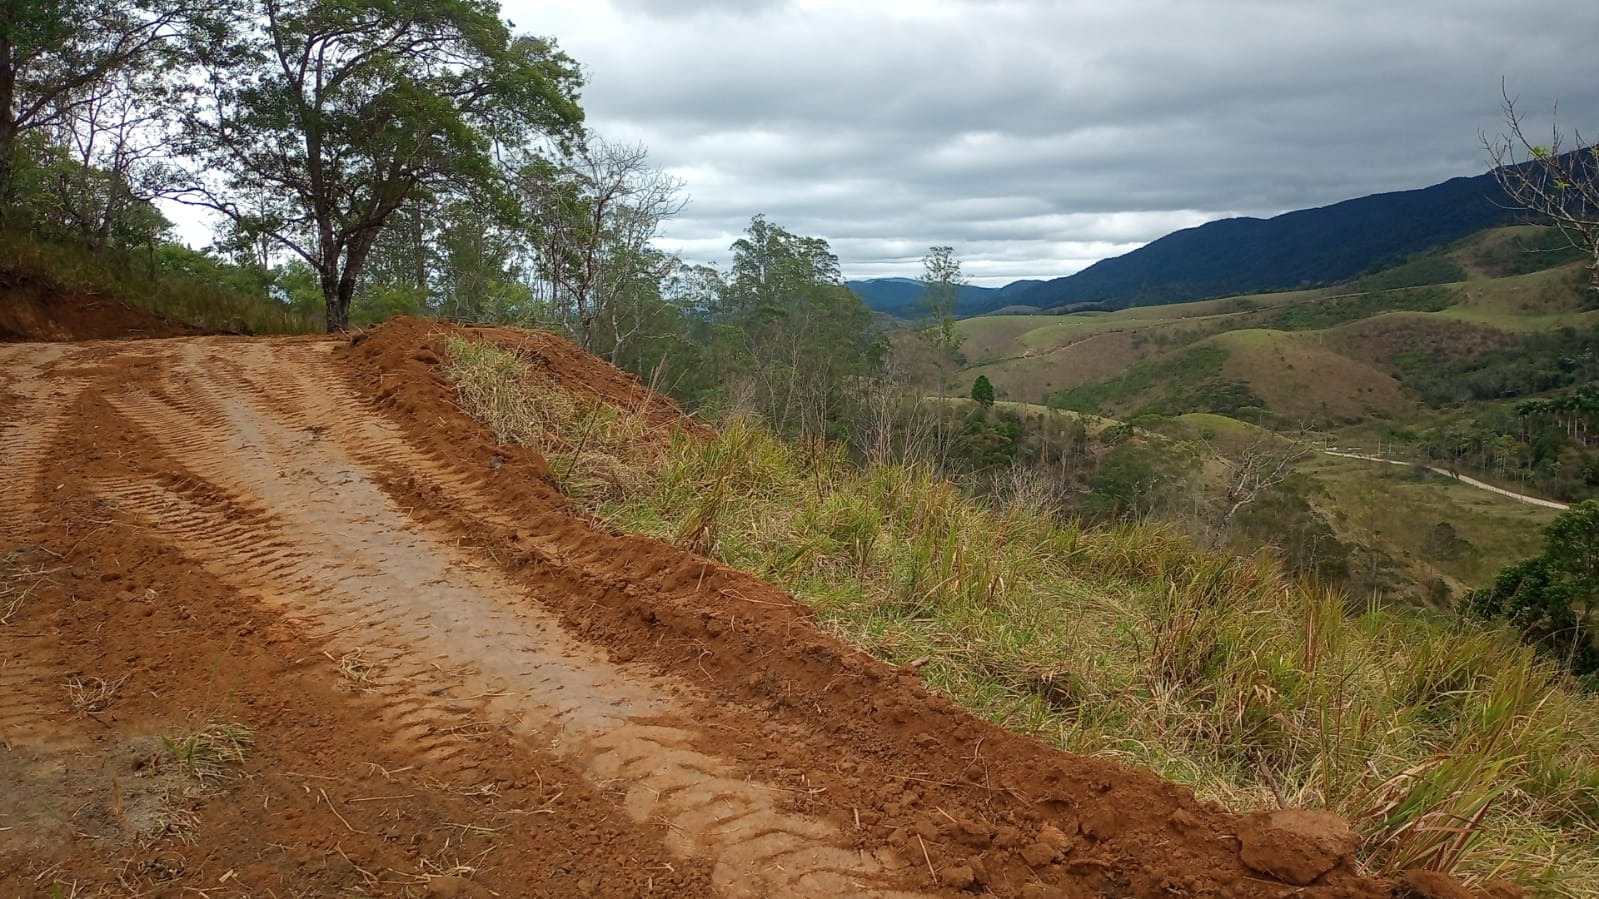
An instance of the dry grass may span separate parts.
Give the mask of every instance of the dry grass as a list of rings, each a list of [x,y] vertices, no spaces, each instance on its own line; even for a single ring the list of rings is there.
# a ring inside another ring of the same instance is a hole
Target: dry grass
[[[203,784],[220,780],[231,766],[243,763],[248,752],[254,745],[255,733],[250,727],[237,723],[223,724],[211,723],[190,733],[172,737],[162,736],[162,746],[170,760],[176,762],[181,770]]]
[[[107,681],[98,677],[84,678],[80,676],[72,676],[63,685],[67,693],[72,711],[77,714],[89,714],[98,713],[106,710],[129,676],[125,675],[113,681]]]
[[[341,680],[340,688],[352,692],[368,692],[372,687],[372,678],[375,671],[375,665],[365,657],[365,650],[359,648],[336,657],[327,651],[323,653],[335,666]]]
[[[448,344],[449,358],[444,369],[445,378],[455,386],[463,409],[492,430],[500,441],[528,446],[543,455],[564,491],[582,504],[593,509],[606,502],[644,490],[651,477],[650,470],[667,448],[670,439],[641,412],[630,412],[535,381],[515,353],[491,343],[454,338]]]
[[[1342,539],[1382,548],[1409,570],[1418,584],[1442,575],[1473,588],[1487,586],[1502,567],[1542,552],[1542,533],[1559,512],[1502,497],[1438,475],[1420,475],[1408,468],[1319,455],[1306,461],[1302,467],[1325,491],[1314,499]],[[1428,535],[1439,523],[1446,523],[1471,546],[1446,559],[1431,555],[1426,544]]]
[[[1599,898],[1599,704],[1508,632],[1412,611],[1352,608],[1345,598],[1292,580],[1268,557],[1238,558],[1199,550],[1177,534],[1143,524],[1087,529],[1063,518],[1023,480],[1002,505],[984,505],[922,467],[878,464],[860,468],[829,447],[787,445],[750,421],[734,421],[711,439],[676,437],[669,447],[607,439],[608,452],[638,486],[611,494],[598,513],[619,530],[669,539],[780,583],[816,609],[823,625],[893,664],[916,661],[926,682],[980,715],[1070,750],[1142,765],[1241,811],[1274,804],[1279,793],[1292,804],[1329,807],[1348,816],[1364,838],[1361,860],[1373,872],[1390,873],[1417,866],[1454,872],[1474,882],[1509,875],[1552,896]],[[567,446],[593,412],[559,405],[509,361],[466,344],[452,348],[456,384],[468,409],[524,410],[524,421],[483,420],[536,446]],[[574,478],[593,478],[586,457],[571,456]]]
[[[1403,395],[1398,380],[1376,367],[1325,348],[1316,334],[1303,335],[1261,330],[1241,330],[1219,335],[1195,346],[1215,345],[1228,351],[1221,376],[1245,384],[1266,403],[1268,409],[1290,418],[1311,421],[1397,415],[1414,411],[1416,403]]]
[[[36,595],[41,587],[49,583],[52,575],[60,569],[46,564],[19,549],[10,552],[0,559],[0,626],[10,625],[22,611],[24,606]],[[36,552],[32,555],[43,555]]]

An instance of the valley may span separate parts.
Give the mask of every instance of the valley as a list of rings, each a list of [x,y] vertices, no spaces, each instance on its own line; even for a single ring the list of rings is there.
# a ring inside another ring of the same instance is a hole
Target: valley
[[[1559,452],[1561,477],[1535,462],[1517,406],[1598,374],[1599,311],[1584,294],[1585,271],[1540,228],[1521,226],[1488,230],[1354,282],[1316,289],[1062,315],[987,315],[959,321],[963,366],[944,388],[954,395],[981,374],[1003,400],[1103,416],[1164,437],[1202,489],[1222,490],[1215,467],[1192,462],[1192,457],[1235,458],[1261,430],[1356,455],[1379,455],[1394,466],[1327,454],[1296,461],[1297,490],[1339,542],[1376,551],[1364,577],[1349,581],[1356,594],[1449,603],[1490,582],[1501,567],[1526,556],[1558,509],[1599,493],[1599,458],[1578,439]],[[1454,548],[1427,547],[1427,534],[1446,531],[1465,535]],[[1474,479],[1489,489],[1530,496],[1532,505],[1471,487]],[[1572,374],[1525,371],[1530,359],[1546,367],[1572,366]],[[1499,422],[1491,450],[1480,435],[1487,421]]]

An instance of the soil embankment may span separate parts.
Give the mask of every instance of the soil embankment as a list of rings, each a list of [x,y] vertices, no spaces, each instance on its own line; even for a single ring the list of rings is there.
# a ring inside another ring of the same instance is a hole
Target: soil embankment
[[[65,294],[50,286],[36,283],[24,277],[0,271],[0,341],[76,341],[178,336],[197,333],[196,329],[160,318],[113,299],[86,294]]]
[[[1065,754],[979,720],[924,690],[913,671],[889,667],[815,629],[805,607],[768,584],[666,543],[608,533],[566,504],[537,453],[497,443],[459,411],[436,374],[445,326],[403,319],[359,340],[199,338],[76,345],[0,345],[0,561],[0,894],[210,895],[665,896],[1372,897],[1390,890],[1340,867],[1299,888],[1262,873],[1303,848],[1266,839],[1240,859],[1237,818],[1146,772]],[[678,421],[673,405],[553,336],[482,332],[512,347],[546,380],[628,407],[648,405],[664,429]],[[205,770],[183,748],[222,725],[251,734],[247,751]]]

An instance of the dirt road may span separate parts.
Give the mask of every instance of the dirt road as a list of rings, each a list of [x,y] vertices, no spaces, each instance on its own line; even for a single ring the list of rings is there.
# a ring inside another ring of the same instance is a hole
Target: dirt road
[[[969,893],[1004,896],[1278,896],[1282,890],[1238,862],[1232,816],[1144,773],[1068,756],[976,720],[922,690],[913,673],[885,667],[815,630],[802,606],[761,582],[665,544],[608,534],[568,509],[531,452],[497,446],[449,405],[424,334],[401,330],[351,349],[337,341],[197,338],[122,343],[0,345],[0,853],[0,894],[278,896],[906,896]],[[550,346],[528,350],[546,369],[593,385],[614,377]],[[1323,881],[1325,896],[1378,896],[1377,886],[1336,871]]]
[[[1570,508],[1568,504],[1518,493],[1502,488],[1434,466],[1426,466],[1430,471],[1483,491],[1507,497],[1523,503],[1559,510],[1566,510]],[[1402,466],[1411,466],[1419,463],[1388,459],[1383,457],[1332,450],[1320,450],[1325,455]]]

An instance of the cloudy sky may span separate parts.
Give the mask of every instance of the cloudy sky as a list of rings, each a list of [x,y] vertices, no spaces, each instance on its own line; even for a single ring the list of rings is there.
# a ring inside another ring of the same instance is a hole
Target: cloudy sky
[[[698,261],[727,263],[729,244],[757,212],[792,231],[829,239],[850,278],[918,274],[920,257],[931,244],[952,244],[977,284],[1066,274],[1179,228],[1230,215],[1266,215],[1485,171],[1478,132],[1496,130],[1501,77],[1529,112],[1544,114],[1558,101],[1562,119],[1599,132],[1599,3],[1544,0],[797,0],[502,0],[504,13],[520,30],[550,35],[589,72],[583,100],[592,128],[609,139],[646,144],[653,163],[684,179],[692,203],[666,230],[662,244]]]

